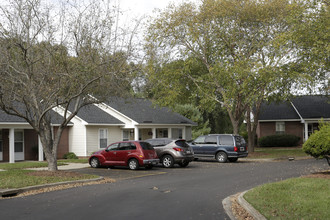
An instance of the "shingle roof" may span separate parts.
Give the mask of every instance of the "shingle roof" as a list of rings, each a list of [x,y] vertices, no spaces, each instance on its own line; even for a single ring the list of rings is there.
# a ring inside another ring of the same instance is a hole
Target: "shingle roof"
[[[125,115],[135,121],[141,124],[183,124],[196,125],[196,123],[181,115],[172,111],[165,107],[160,107],[156,105],[153,105],[151,101],[145,99],[139,98],[130,98],[126,99],[122,98],[111,98],[106,104]]]
[[[81,118],[85,121],[90,124],[107,124],[122,125],[125,123],[108,114],[107,113],[96,106],[94,105],[87,105],[89,106],[82,107],[78,112],[77,116]]]
[[[303,119],[311,119],[330,118],[330,101],[329,97],[325,96],[299,96],[292,99],[292,104],[288,101],[280,103],[263,103],[260,111],[259,120],[300,120],[299,116],[292,105],[293,104]]]

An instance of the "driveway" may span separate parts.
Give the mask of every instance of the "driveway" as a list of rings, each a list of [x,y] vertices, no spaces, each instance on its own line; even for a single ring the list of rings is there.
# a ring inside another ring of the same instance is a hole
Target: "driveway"
[[[247,190],[261,184],[277,181],[292,177],[296,177],[313,172],[328,169],[327,163],[322,160],[308,159],[310,160],[271,162],[242,162],[221,164],[213,161],[193,162],[186,168],[165,169],[158,167],[150,171],[140,170],[136,172],[120,168],[111,170],[104,168],[96,169],[88,168],[76,170],[85,173],[92,173],[117,179],[116,183],[87,186],[46,193],[20,198],[0,200],[1,219],[229,219],[222,207],[222,200],[230,195]]]

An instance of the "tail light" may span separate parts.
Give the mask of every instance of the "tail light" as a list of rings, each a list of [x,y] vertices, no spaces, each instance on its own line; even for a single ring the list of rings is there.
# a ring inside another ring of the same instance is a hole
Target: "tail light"
[[[238,150],[238,149],[235,145],[234,147],[234,151],[237,152]]]
[[[180,151],[183,152],[183,149],[174,147],[173,149],[176,151]]]

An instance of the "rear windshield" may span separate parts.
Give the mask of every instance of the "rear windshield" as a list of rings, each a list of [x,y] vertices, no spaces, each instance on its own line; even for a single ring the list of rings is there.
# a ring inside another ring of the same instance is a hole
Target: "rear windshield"
[[[153,147],[151,146],[152,145],[146,142],[140,142],[140,144],[143,150],[153,150]]]
[[[189,146],[186,142],[185,140],[178,140],[174,143],[178,146],[181,147],[189,147]]]
[[[246,145],[246,143],[243,137],[241,136],[235,136],[236,145],[239,146]]]

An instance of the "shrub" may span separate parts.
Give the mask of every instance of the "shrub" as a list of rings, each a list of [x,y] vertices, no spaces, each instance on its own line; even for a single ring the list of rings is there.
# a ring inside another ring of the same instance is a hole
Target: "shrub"
[[[70,152],[66,153],[63,157],[65,159],[78,159],[78,157],[74,154],[76,153]]]
[[[301,138],[294,135],[286,134],[278,134],[276,135],[272,135],[259,138],[259,139],[258,143],[260,147],[286,147],[297,146],[300,139]]]
[[[330,152],[330,124],[329,122],[327,123],[320,123],[320,128],[317,132],[316,130],[303,145],[303,151],[308,154],[316,158],[326,158],[328,162],[328,163],[330,167],[330,160],[329,162]]]

